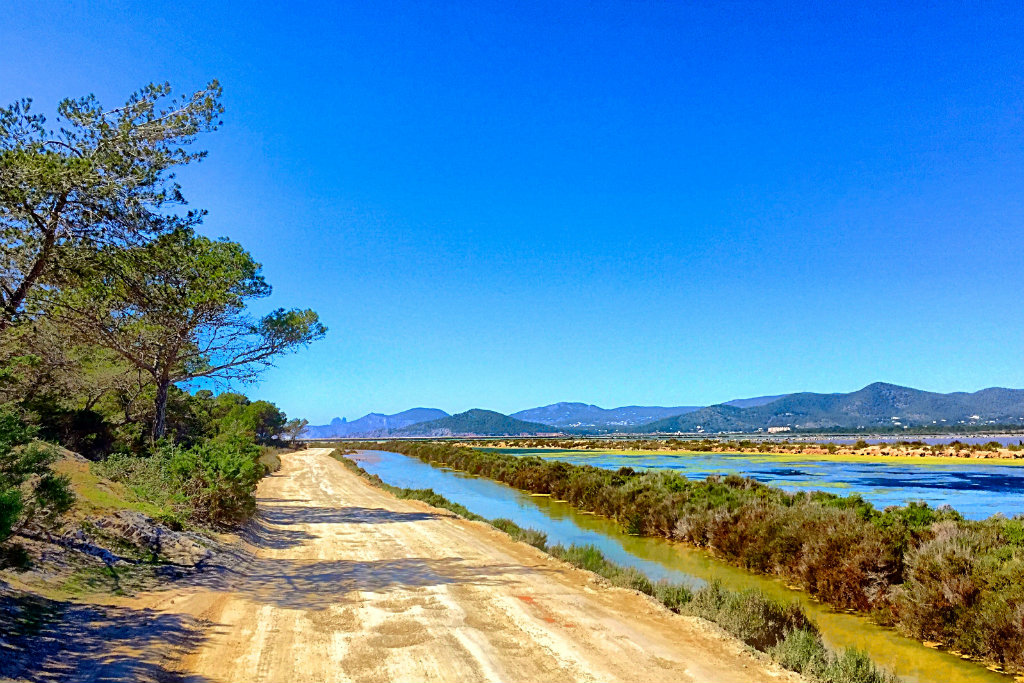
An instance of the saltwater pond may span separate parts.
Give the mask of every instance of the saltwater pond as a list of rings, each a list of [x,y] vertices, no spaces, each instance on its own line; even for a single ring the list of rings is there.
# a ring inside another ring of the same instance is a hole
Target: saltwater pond
[[[523,455],[536,455],[547,459],[611,469],[627,466],[637,469],[671,469],[693,479],[703,479],[709,475],[735,473],[791,491],[816,489],[846,495],[857,493],[880,508],[922,500],[933,507],[949,505],[969,519],[982,519],[998,513],[1010,517],[1024,513],[1024,459],[1010,461],[981,459],[838,456],[769,455],[732,453],[655,453],[612,451],[546,449],[482,449],[478,450]]]
[[[882,628],[855,614],[833,611],[802,592],[790,589],[779,580],[754,574],[719,561],[702,551],[662,539],[626,535],[613,520],[577,510],[565,502],[523,492],[494,481],[427,464],[417,459],[385,451],[362,451],[352,457],[365,469],[392,485],[411,488],[428,488],[486,518],[506,517],[521,525],[546,532],[550,544],[592,544],[600,548],[606,557],[620,564],[636,567],[654,579],[667,579],[698,587],[711,580],[718,580],[731,589],[757,588],[776,599],[800,602],[818,625],[827,643],[834,648],[852,646],[867,651],[876,662],[894,671],[909,683],[944,681],[950,683],[1008,683],[1011,679],[948,653],[928,648],[889,629]]]

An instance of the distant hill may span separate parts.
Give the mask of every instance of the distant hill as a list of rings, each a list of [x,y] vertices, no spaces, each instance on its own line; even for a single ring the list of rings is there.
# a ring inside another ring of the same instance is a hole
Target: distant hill
[[[399,413],[388,415],[377,413],[370,413],[356,420],[350,422],[342,418],[336,418],[327,425],[316,426],[312,425],[308,426],[302,435],[308,438],[340,438],[360,436],[387,436],[392,432],[417,423],[448,417],[449,414],[442,410],[429,408],[414,408]]]
[[[572,402],[561,402],[541,407],[529,409],[514,413],[509,417],[562,428],[598,427],[609,428],[638,426],[657,420],[698,410],[700,406],[663,407],[651,406],[630,406],[608,409],[589,404]]]
[[[787,394],[780,394],[782,395],[765,396],[743,399],[736,399],[724,402],[722,405],[744,408],[761,406],[787,396]]]
[[[875,383],[852,393],[821,394],[805,392],[786,395],[764,404],[746,407],[724,404],[706,407],[696,411],[643,425],[637,431],[646,433],[663,432],[715,432],[728,431],[751,432],[776,427],[790,427],[794,429],[909,427],[941,425],[1024,424],[1024,390],[992,388],[972,393],[958,392],[947,394],[933,393],[885,383]]]
[[[633,406],[605,409],[588,403],[562,402],[517,412],[507,416],[490,410],[472,410],[452,416],[440,409],[416,408],[391,415],[372,413],[351,422],[338,417],[327,425],[307,427],[304,435],[309,438],[382,437],[394,435],[518,435],[559,431],[571,434],[717,432],[758,432],[774,427],[789,427],[793,429],[859,429],[969,425],[974,426],[1015,424],[1024,426],[1024,390],[992,388],[975,392],[933,393],[886,383],[875,383],[851,393],[818,394],[808,392],[733,400],[708,407],[686,406],[671,407]]]
[[[413,425],[400,430],[397,434],[405,436],[420,436],[486,435],[499,436],[528,434],[529,435],[552,431],[552,427],[541,423],[523,421],[490,410],[473,409],[462,413]]]

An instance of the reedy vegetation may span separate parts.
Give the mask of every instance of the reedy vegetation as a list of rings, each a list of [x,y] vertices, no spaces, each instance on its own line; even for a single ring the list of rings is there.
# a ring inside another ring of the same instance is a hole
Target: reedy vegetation
[[[517,540],[533,546],[577,567],[600,575],[614,585],[638,591],[656,599],[673,612],[700,617],[717,624],[753,648],[769,654],[783,667],[802,673],[811,680],[823,683],[895,683],[897,678],[874,665],[866,654],[850,647],[836,654],[826,648],[815,626],[796,602],[784,605],[768,598],[756,589],[733,593],[715,582],[694,592],[684,585],[665,581],[655,583],[637,569],[621,566],[605,558],[598,548],[590,545],[548,546],[545,533],[532,529],[524,529],[508,519],[487,520],[429,489],[396,488],[362,469],[357,463],[344,456],[349,452],[337,448],[331,455],[351,471],[399,498],[420,500],[436,507],[449,510],[466,519],[486,522]]]
[[[476,450],[437,443],[389,442],[383,448],[493,479],[530,492],[550,494],[583,509],[617,520],[627,532],[675,539],[705,548],[750,570],[782,576],[834,607],[869,612],[880,623],[894,626],[917,639],[938,641],[948,647],[1014,671],[1024,671],[1024,518],[967,521],[950,508],[933,509],[921,503],[878,510],[857,495],[844,497],[822,492],[789,493],[736,475],[693,481],[673,472],[657,471],[636,472],[626,466],[617,471]]]

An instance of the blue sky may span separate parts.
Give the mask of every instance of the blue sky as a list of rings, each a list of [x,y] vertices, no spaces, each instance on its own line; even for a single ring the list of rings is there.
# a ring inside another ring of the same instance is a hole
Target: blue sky
[[[205,231],[239,240],[257,256],[276,292],[259,306],[313,306],[331,330],[328,339],[279,363],[251,393],[316,422],[425,405],[456,411],[479,406],[507,412],[561,400],[623,404],[696,404],[797,390],[850,391],[877,379],[940,391],[1024,385],[1024,7],[1015,3],[689,3],[665,2],[525,3],[484,2],[100,3],[13,0],[4,4],[0,33],[0,102],[30,95],[46,111],[62,97],[93,92],[111,107],[144,82],[168,80],[181,91],[218,77],[225,88],[225,127],[205,140],[209,159],[179,174],[192,205],[210,210]]]

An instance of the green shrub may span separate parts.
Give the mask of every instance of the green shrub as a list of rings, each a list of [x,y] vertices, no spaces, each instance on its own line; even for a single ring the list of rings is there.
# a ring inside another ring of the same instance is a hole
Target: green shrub
[[[899,679],[891,673],[877,667],[864,652],[851,648],[846,648],[837,655],[830,655],[820,669],[816,668],[808,671],[811,677],[823,683],[899,683]],[[816,661],[816,667],[821,665]]]
[[[199,519],[220,525],[237,524],[249,518],[256,509],[255,488],[265,471],[258,462],[259,448],[254,444],[237,438],[225,442],[209,441],[186,451],[174,450],[167,464],[168,471],[172,480],[184,494]]]
[[[828,653],[819,635],[811,629],[800,628],[789,631],[781,641],[769,650],[770,655],[782,666],[799,673],[809,674],[816,671],[823,671],[828,661]]]
[[[655,591],[654,585],[649,578],[637,569],[630,567],[626,567],[614,573],[611,579],[614,585],[634,590],[653,596]]]
[[[725,591],[718,582],[713,582],[697,592],[687,606],[688,613],[705,618],[719,624],[728,631],[756,649],[766,651],[776,646],[785,639],[789,632],[796,630],[814,630],[814,626],[796,602],[784,605],[769,599],[756,589],[737,592]]]
[[[418,500],[432,506],[448,510],[464,518],[474,521],[485,521],[484,518],[471,512],[461,504],[450,501],[444,497],[430,489],[395,489],[391,491],[401,498]]]
[[[769,650],[772,657],[782,666],[802,674],[808,679],[822,683],[898,683],[899,679],[890,673],[877,667],[864,652],[851,648],[847,648],[837,654],[829,652],[822,643],[820,636],[809,629],[797,629],[789,632],[781,642]]]
[[[28,569],[32,563],[31,558],[26,549],[21,545],[14,543],[0,545],[0,569],[10,568],[18,570]]]
[[[786,634],[782,641],[767,651],[781,666],[801,674],[810,674],[814,672],[823,671],[828,662],[828,653],[819,635],[810,629],[795,629]]]
[[[140,456],[120,453],[111,455],[106,460],[92,464],[92,469],[99,475],[105,478],[122,484],[132,492],[136,499],[151,504],[162,511],[165,516],[174,517],[180,522],[191,516],[191,511],[184,493],[170,476],[168,466],[173,449],[169,447],[162,447],[150,456]]]
[[[549,548],[549,552],[556,557],[570,563],[579,568],[587,570],[609,578],[611,566],[597,547],[592,545],[573,545],[566,547],[558,545]]]
[[[32,441],[36,431],[28,426],[12,411],[0,408],[0,544],[8,539],[18,525],[23,525],[33,520],[45,521],[70,509],[74,502],[74,495],[71,490],[69,477],[55,473],[50,466],[60,457],[58,451],[50,445]]]
[[[669,609],[673,611],[678,612],[693,599],[693,594],[691,590],[682,584],[668,582],[663,580],[654,584],[653,589],[653,596]]]

